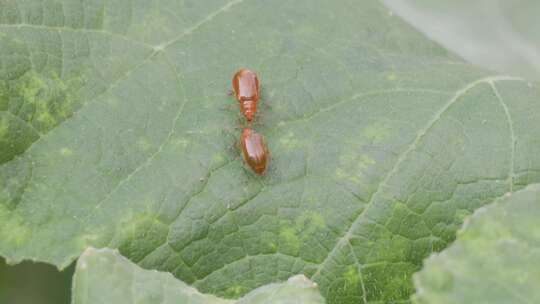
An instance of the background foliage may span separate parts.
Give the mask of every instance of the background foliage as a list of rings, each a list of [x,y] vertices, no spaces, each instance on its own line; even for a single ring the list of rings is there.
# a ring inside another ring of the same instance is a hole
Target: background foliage
[[[414,276],[418,292],[415,299],[418,303],[535,303],[540,301],[540,294],[536,288],[540,282],[540,270],[535,266],[540,257],[540,235],[537,223],[540,212],[540,185],[536,184],[514,194],[503,198],[491,205],[481,208],[466,223],[458,235],[457,241],[441,253],[426,260],[424,269]]]
[[[42,263],[23,262],[15,266],[7,266],[3,260],[0,260],[0,303],[35,304],[52,304],[69,303],[71,299],[71,284],[74,267],[69,267],[60,273],[54,266]]]

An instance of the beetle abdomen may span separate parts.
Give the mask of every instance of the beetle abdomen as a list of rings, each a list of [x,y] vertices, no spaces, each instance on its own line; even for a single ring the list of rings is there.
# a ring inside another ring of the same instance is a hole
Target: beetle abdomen
[[[241,147],[243,155],[245,161],[252,169],[256,174],[262,175],[266,169],[267,164],[269,156],[269,153],[263,137],[263,136],[248,128],[244,128],[241,135]]]

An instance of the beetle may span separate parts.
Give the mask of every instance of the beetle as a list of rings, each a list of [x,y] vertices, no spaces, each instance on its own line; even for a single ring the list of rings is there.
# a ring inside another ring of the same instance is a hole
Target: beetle
[[[248,121],[251,121],[257,109],[257,104],[259,97],[259,82],[256,73],[250,70],[245,68],[240,68],[234,75],[232,81],[232,85],[234,94],[240,105],[240,109],[243,114]]]
[[[243,155],[245,161],[251,168],[256,174],[261,175],[265,172],[269,158],[269,152],[264,139],[262,135],[249,128],[244,128],[241,133],[240,144]]]

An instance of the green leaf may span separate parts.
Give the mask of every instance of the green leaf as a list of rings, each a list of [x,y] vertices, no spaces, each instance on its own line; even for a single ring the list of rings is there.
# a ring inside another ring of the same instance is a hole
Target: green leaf
[[[538,222],[540,215],[540,183],[498,200],[493,204],[482,208],[469,218],[457,237],[457,241],[440,253],[434,255],[425,261],[424,269],[415,275],[416,294],[415,299],[417,303],[476,303],[480,304],[515,303],[540,303],[540,293],[537,288],[540,284],[540,229]]]
[[[501,0],[484,1],[480,0],[457,0],[447,1],[413,0],[396,1],[384,0],[385,4],[426,35],[469,61],[503,73],[519,75],[533,79],[540,80],[540,24],[537,15],[540,10],[540,2],[533,0],[515,0],[511,1]]]
[[[0,73],[2,116],[0,133],[3,162],[0,171],[0,254],[13,263],[26,259],[45,261],[64,268],[89,246],[114,248],[144,268],[166,271],[200,291],[235,299],[262,285],[285,280],[300,273],[318,283],[328,303],[389,302],[408,301],[413,290],[411,276],[431,252],[445,249],[466,216],[495,198],[540,180],[540,120],[539,85],[517,78],[493,74],[467,64],[417,32],[376,1],[339,0],[267,1],[263,0],[155,1],[102,0],[78,1],[0,0]],[[254,127],[266,137],[272,158],[266,176],[258,177],[245,167],[235,145],[240,133],[239,112],[235,100],[227,95],[234,70],[244,65],[258,72],[262,88],[259,114]]]
[[[120,255],[115,251],[108,249],[102,249],[98,250],[90,248],[83,253],[78,261],[73,283],[73,304],[112,303],[178,303],[193,304],[200,303],[231,304],[235,303],[240,304],[321,304],[325,301],[319,293],[316,285],[301,275],[290,278],[287,282],[279,284],[271,284],[258,288],[237,301],[221,299],[214,296],[201,294],[197,290],[178,280],[168,273],[164,273],[142,269]]]

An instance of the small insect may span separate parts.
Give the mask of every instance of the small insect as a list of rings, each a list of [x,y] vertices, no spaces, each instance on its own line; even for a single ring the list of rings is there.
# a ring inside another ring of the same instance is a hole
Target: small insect
[[[269,156],[269,152],[265,143],[264,139],[262,135],[248,128],[244,128],[242,131],[240,140],[241,146],[242,151],[245,162],[249,165],[256,174],[261,175],[263,174],[266,168]]]
[[[257,76],[254,72],[248,69],[242,68],[235,73],[232,80],[232,85],[236,98],[239,102],[241,111],[248,121],[252,120],[257,108],[257,104],[259,97],[259,84]]]

